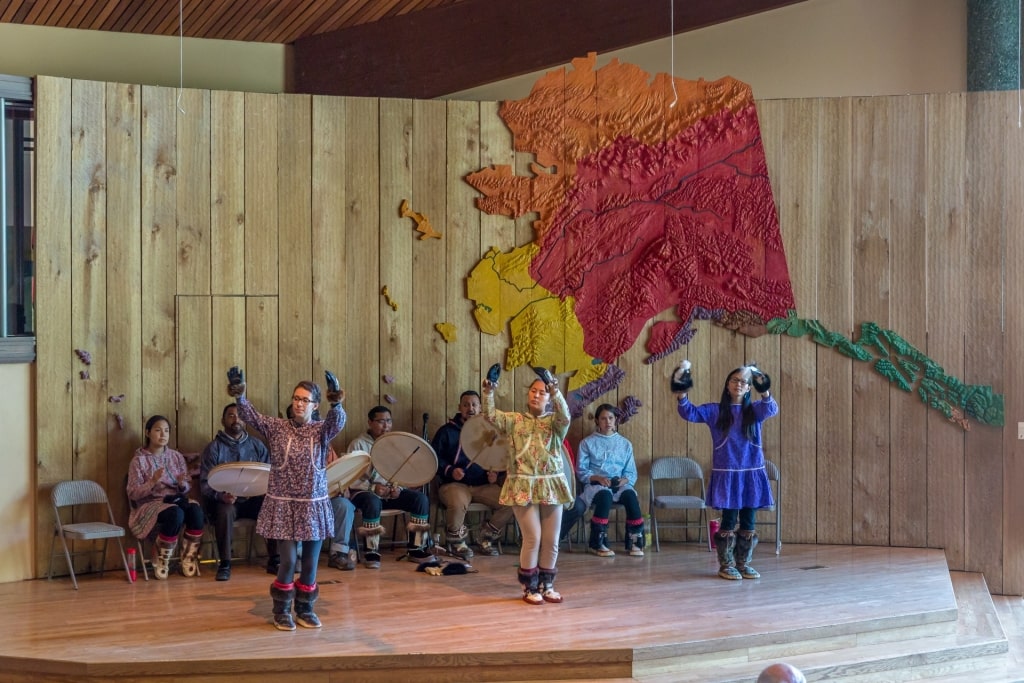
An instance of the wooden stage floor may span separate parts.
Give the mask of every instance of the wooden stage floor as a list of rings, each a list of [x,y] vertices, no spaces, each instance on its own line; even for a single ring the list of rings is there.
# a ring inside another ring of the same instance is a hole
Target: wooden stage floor
[[[414,571],[417,565],[386,555],[381,570],[337,571],[320,562],[318,612],[325,626],[319,630],[276,631],[271,624],[270,578],[259,565],[236,564],[230,582],[215,582],[213,565],[205,565],[200,578],[128,583],[120,571],[79,577],[80,591],[74,591],[68,578],[0,585],[8,625],[0,645],[0,681],[206,681],[219,683],[266,680],[282,675],[309,683],[351,681],[698,680],[692,662],[716,658],[740,680],[752,680],[771,659],[812,650],[809,645],[871,632],[954,631],[957,618],[957,600],[942,550],[786,545],[778,557],[767,542],[754,553],[761,580],[727,581],[717,578],[715,556],[698,544],[669,544],[641,559],[620,555],[607,559],[562,549],[557,585],[566,602],[534,606],[523,603],[515,569],[518,558],[513,547],[500,557],[474,557],[475,574],[436,577]]]

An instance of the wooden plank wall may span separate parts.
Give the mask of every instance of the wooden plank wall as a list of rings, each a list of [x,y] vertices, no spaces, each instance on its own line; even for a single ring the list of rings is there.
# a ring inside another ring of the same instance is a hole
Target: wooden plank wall
[[[510,164],[528,174],[531,155],[516,151],[494,104],[185,91],[180,100],[172,89],[41,78],[38,85],[38,386],[38,568],[44,572],[50,527],[47,494],[52,482],[78,476],[99,479],[124,511],[123,477],[148,415],[170,416],[179,450],[200,451],[219,425],[227,366],[245,366],[252,400],[267,413],[283,412],[295,382],[334,369],[347,391],[348,426],[335,445],[340,450],[365,427],[365,412],[380,402],[392,407],[396,429],[419,434],[427,412],[431,435],[490,364],[501,359],[510,340],[477,333],[464,277],[491,245],[507,250],[531,240],[533,214],[511,219],[479,214],[464,175],[490,163]],[[993,592],[1019,594],[1024,588],[1024,497],[1014,494],[1021,477],[1015,423],[1024,412],[1024,391],[1013,381],[1024,334],[1024,283],[1016,264],[1024,260],[1024,144],[1015,120],[1015,92],[762,102],[760,121],[799,313],[854,338],[864,320],[892,329],[966,383],[990,383],[1006,395],[1007,429],[975,424],[968,434],[862,365],[804,339],[771,336],[749,339],[704,323],[684,354],[694,363],[695,401],[717,400],[726,373],[749,359],[771,372],[782,414],[766,426],[766,449],[782,470],[784,542],[944,547],[952,569],[983,572]],[[619,360],[627,380],[606,402],[637,396],[644,407],[621,431],[633,441],[642,474],[655,456],[685,453],[710,466],[709,434],[677,419],[666,381],[683,354],[646,366],[640,343]],[[501,408],[521,408],[530,371],[524,368],[507,374],[497,397]],[[429,218],[443,239],[419,240],[412,221],[398,214],[401,200]],[[590,410],[570,430],[573,444],[593,430]],[[456,325],[456,339],[446,343],[433,326],[442,321]],[[93,353],[88,368],[73,355],[75,347]],[[380,296],[386,285],[397,309]]]

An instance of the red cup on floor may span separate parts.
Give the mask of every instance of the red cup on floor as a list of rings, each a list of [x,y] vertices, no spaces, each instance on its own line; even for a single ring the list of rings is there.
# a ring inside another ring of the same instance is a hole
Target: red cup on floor
[[[714,537],[720,528],[720,521],[717,519],[710,519],[708,522],[708,541],[709,551],[714,551],[715,547],[714,542]]]

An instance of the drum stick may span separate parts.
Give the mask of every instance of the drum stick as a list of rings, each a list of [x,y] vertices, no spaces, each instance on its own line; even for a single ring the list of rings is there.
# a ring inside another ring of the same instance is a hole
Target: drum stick
[[[405,459],[392,474],[388,479],[389,483],[392,482],[393,478],[399,473],[415,454],[420,450],[421,446],[417,446]]]

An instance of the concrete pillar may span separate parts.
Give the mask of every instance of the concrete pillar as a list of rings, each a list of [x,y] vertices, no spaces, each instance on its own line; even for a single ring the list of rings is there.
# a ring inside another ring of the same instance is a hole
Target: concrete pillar
[[[967,87],[969,91],[1015,90],[1021,88],[1020,12],[1021,0],[967,0]]]

